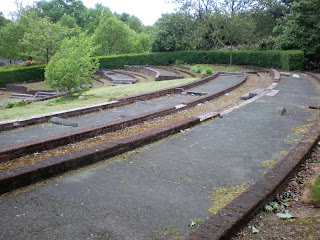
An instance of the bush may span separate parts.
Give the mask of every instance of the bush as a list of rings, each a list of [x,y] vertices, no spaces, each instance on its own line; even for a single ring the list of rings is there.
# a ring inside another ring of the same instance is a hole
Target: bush
[[[165,65],[174,64],[178,59],[178,61],[190,64],[229,64],[230,51],[190,51],[168,52],[154,53],[121,55],[117,56],[109,56],[95,57],[99,60],[100,68],[123,68],[124,65]],[[285,51],[270,50],[266,51],[233,51],[233,63],[236,65],[248,65],[287,70],[301,70],[303,66],[304,58],[303,52],[298,50],[294,51]]]
[[[213,69],[211,67],[207,67],[205,70],[206,75],[210,75],[213,74]]]
[[[73,37],[69,39],[65,39],[62,41],[61,48],[52,58],[46,68],[45,75],[45,81],[51,88],[56,89],[69,95],[76,92],[80,92],[81,93],[89,89],[87,87],[93,80],[94,74],[98,67],[98,62],[89,56],[96,50],[93,46],[92,41],[84,35],[80,35],[79,37]]]
[[[0,70],[0,87],[5,87],[6,84],[21,82],[44,79],[44,71],[45,65],[40,65],[42,66],[34,66],[21,68],[5,69]]]
[[[27,102],[23,99],[19,101],[13,101],[15,102],[8,101],[6,105],[5,106],[6,109],[10,108],[23,106],[27,105]]]
[[[196,65],[191,67],[190,70],[192,72],[197,73],[201,73],[204,69],[204,67],[202,65],[198,64]]]
[[[319,204],[320,204],[320,175],[319,175],[316,182],[311,188],[311,194],[312,200],[313,200]]]

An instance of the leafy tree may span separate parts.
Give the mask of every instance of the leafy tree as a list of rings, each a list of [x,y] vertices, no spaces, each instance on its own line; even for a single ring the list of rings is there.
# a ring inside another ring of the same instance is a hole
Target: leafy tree
[[[255,33],[254,31],[255,39],[258,41],[262,41],[264,42],[268,40],[273,34],[273,29],[277,24],[277,19],[282,18],[287,11],[289,10],[288,6],[287,6],[279,0],[260,0],[259,4],[253,5],[255,6],[248,11],[246,11],[246,12],[251,15],[251,16],[255,22],[256,28]]]
[[[134,47],[137,35],[137,34],[121,21],[117,19],[116,15],[112,15],[112,16],[104,18],[104,20],[101,20],[99,25],[94,33],[92,37],[95,44],[101,46],[97,50],[95,54],[98,55],[107,55],[116,54],[129,53],[134,52]]]
[[[81,0],[52,0],[48,2],[45,1],[41,1],[37,3],[37,8],[36,8],[40,17],[49,17],[52,22],[57,23],[62,17],[66,15],[75,18],[78,25],[82,27],[84,26],[85,22],[85,17],[84,17],[87,10],[87,9],[84,5]]]
[[[171,14],[163,14],[161,18],[154,25],[152,37],[153,41],[152,46],[152,51],[160,52],[169,51],[175,51],[184,50],[190,48],[190,46],[187,39],[191,33],[193,24],[191,19],[187,14],[179,13],[175,13]]]
[[[75,28],[79,25],[77,25],[77,21],[74,17],[67,15],[65,15],[61,17],[58,23],[60,23],[61,26],[69,28]]]
[[[143,25],[141,21],[136,16],[127,14],[128,13],[123,13],[119,15],[117,14],[116,14],[119,20],[120,20],[125,23],[133,30],[138,33],[142,33],[143,31]]]
[[[293,3],[291,6],[290,13],[285,16],[282,20],[280,20],[278,25],[274,31],[278,36],[276,40],[282,49],[300,49],[304,51],[306,57],[308,62],[306,67],[311,67],[320,68],[320,2],[319,0],[305,0],[298,3]]]
[[[106,7],[101,4],[97,4],[96,3],[95,8],[89,9],[88,10],[85,14],[85,22],[84,29],[87,30],[89,35],[92,35],[96,29],[99,25],[101,20],[112,16],[112,13],[109,8]]]
[[[247,7],[251,7],[253,5],[248,4],[248,2],[244,0],[225,0],[224,4],[220,8],[216,9],[212,23],[215,27],[214,31],[212,34],[212,38],[216,40],[216,43],[219,43],[225,47],[229,46],[230,52],[230,66],[232,65],[233,49],[235,45],[244,44],[249,44],[253,39],[253,33],[255,29],[255,25],[253,19],[245,11]],[[255,4],[252,1],[251,4]]]
[[[12,21],[8,20],[4,17],[2,12],[0,10],[0,28],[5,26],[9,23]]]
[[[23,50],[21,45],[20,44],[20,39],[22,39],[26,30],[25,26],[20,22],[14,23],[16,22],[10,22],[10,23],[0,29],[0,56],[3,58],[14,60],[15,59],[21,59]]]
[[[62,40],[64,39],[68,32],[66,27],[62,27],[59,23],[52,23],[49,18],[45,17],[46,18],[40,18],[32,15],[30,16],[25,16],[26,20],[29,24],[29,28],[24,35],[23,39],[20,41],[25,50],[25,55],[30,56],[33,58],[45,61],[48,63],[51,57],[56,53],[60,46]]]
[[[61,92],[65,92],[70,95],[76,92],[83,92],[89,89],[87,86],[91,83],[94,76],[95,71],[97,70],[99,65],[98,61],[91,58],[92,54],[95,49],[91,40],[83,34],[81,36],[63,40],[61,46],[60,50],[53,56],[46,68],[45,73],[45,82],[48,83],[51,88],[59,90]]]
[[[135,52],[141,53],[144,52],[149,51],[151,47],[150,38],[150,36],[149,35],[145,33],[142,33],[138,35],[136,42],[135,48]]]
[[[219,1],[217,0],[171,0],[171,2],[176,3],[181,12],[184,12],[191,16],[192,16],[196,19],[205,19],[208,14],[212,13],[217,6],[217,5]]]

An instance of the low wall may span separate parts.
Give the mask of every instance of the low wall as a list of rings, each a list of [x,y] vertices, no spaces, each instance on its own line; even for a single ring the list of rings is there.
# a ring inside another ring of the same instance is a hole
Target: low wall
[[[9,64],[19,64],[23,63],[23,60],[14,60],[4,59],[0,59],[0,63]]]
[[[125,65],[123,68],[128,71],[137,72],[149,75],[155,77],[153,78],[158,78],[160,75],[161,74],[157,71],[153,69],[143,66],[133,66]]]
[[[52,90],[31,90],[27,87],[14,84],[6,84],[6,91],[11,92],[25,94],[29,94],[34,95],[38,92],[56,92]]]
[[[185,77],[178,71],[173,69],[169,69],[164,67],[158,66],[156,66],[154,67],[162,69],[166,71],[172,72],[176,75],[161,75],[161,72],[160,75],[154,80],[158,81],[169,80],[177,79],[181,79]],[[156,70],[152,68],[154,66],[150,66],[148,65],[145,67],[147,67],[150,69]]]

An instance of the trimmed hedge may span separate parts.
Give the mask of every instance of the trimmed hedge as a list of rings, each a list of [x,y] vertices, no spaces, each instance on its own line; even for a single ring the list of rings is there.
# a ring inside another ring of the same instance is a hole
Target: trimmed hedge
[[[176,52],[169,52],[121,55],[117,56],[110,56],[94,57],[100,61],[100,68],[114,69],[123,68],[124,65],[168,65],[173,64],[178,60],[191,64],[229,64],[230,51],[178,51]],[[290,71],[301,70],[304,62],[304,56],[303,52],[298,50],[288,51],[281,51],[272,50],[268,51],[233,51],[233,64],[238,65],[247,65],[279,69]],[[5,87],[6,84],[12,83],[23,82],[33,80],[44,79],[44,71],[45,65],[40,66],[34,66],[22,68],[4,69],[0,71],[0,87]]]
[[[147,53],[145,54],[133,54],[114,56],[108,56],[96,57],[100,63],[100,68],[123,68],[124,65],[165,65],[174,64],[178,60],[191,64],[229,64],[230,51],[179,51],[177,52]],[[303,66],[304,58],[303,52],[298,50],[290,51],[282,51],[270,50],[268,51],[233,51],[233,64],[238,65],[247,65],[286,70],[301,70]]]
[[[38,66],[33,66],[21,68],[4,69],[0,70],[0,87],[5,87],[7,83],[8,84],[20,82],[30,81],[33,80],[44,79],[44,73],[45,65],[42,65]]]

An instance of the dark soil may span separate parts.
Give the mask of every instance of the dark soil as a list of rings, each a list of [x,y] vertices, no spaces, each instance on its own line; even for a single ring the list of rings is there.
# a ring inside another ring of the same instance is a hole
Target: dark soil
[[[276,212],[282,212],[287,211],[294,217],[289,219],[283,219],[278,217],[275,212],[269,212],[264,211],[257,215],[248,225],[249,226],[236,235],[233,239],[240,239],[244,240],[255,239],[312,239],[320,239],[320,204],[314,202],[310,199],[309,186],[312,185],[313,179],[317,178],[320,173],[320,147],[318,146],[307,161],[301,166],[299,171],[289,183],[283,194],[278,197],[275,201],[279,203],[280,207]],[[287,207],[284,205],[290,205]]]

